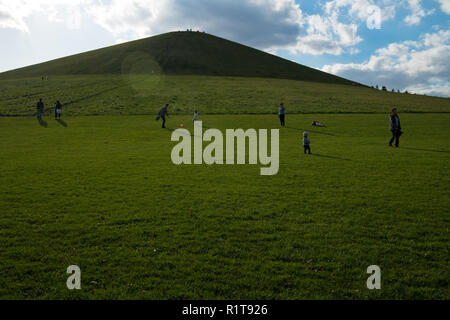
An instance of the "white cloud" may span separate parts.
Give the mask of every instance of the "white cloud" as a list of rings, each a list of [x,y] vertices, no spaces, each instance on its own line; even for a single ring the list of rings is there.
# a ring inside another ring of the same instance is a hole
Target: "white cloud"
[[[447,84],[432,84],[434,85],[422,86],[412,85],[405,88],[408,92],[411,92],[419,94],[429,95],[433,96],[450,97],[450,86]]]
[[[380,4],[380,22],[395,18],[395,3],[390,0],[384,0],[376,2],[372,0],[334,0],[326,2],[323,6],[323,15],[314,14],[305,17],[305,32],[299,36],[295,45],[289,47],[290,50],[294,52],[298,51],[309,54],[318,55],[325,54],[340,55],[344,53],[355,54],[360,50],[354,47],[364,40],[358,33],[360,26],[366,25],[369,18],[374,12],[370,10],[375,4]]]
[[[351,17],[359,19],[361,21],[365,21],[369,18],[370,12],[368,8],[375,5],[379,7],[381,11],[381,17],[382,21],[386,21],[395,18],[395,2],[390,0],[378,1],[378,2],[371,0],[333,0],[325,3],[325,10],[328,14],[332,14],[336,12],[340,14],[344,14],[346,13]],[[345,8],[344,12],[341,11]]]
[[[170,5],[170,1],[166,0],[152,1],[138,0],[132,1],[114,0],[109,4],[95,4],[87,8],[86,12],[93,17],[95,22],[117,37],[121,37],[125,36],[136,38],[144,37],[152,33],[155,23],[164,23],[161,18],[164,14],[163,10],[171,10]]]
[[[111,33],[118,43],[166,32],[191,28],[195,30],[201,30],[240,42],[271,52],[283,49],[317,55],[324,54],[340,55],[344,53],[355,54],[359,51],[355,46],[363,40],[358,33],[360,25],[364,25],[369,14],[367,7],[376,3],[382,4],[382,21],[393,18],[395,14],[394,0],[332,0],[325,3],[318,14],[304,15],[300,7],[295,0],[134,0],[80,0],[76,1],[64,0],[0,0],[0,27],[14,28],[25,32],[29,31],[25,20],[33,14],[45,17],[50,21],[65,23],[68,28],[75,29],[80,28],[82,19],[89,19]]]
[[[119,0],[113,0],[107,4],[99,3],[90,6],[86,10],[99,25],[114,34],[117,38],[131,40],[170,31],[183,30],[188,28],[204,31],[268,50],[285,46],[295,42],[302,23],[302,12],[298,4],[293,0],[185,0],[181,1],[173,0],[162,0],[158,1],[138,0],[129,1]]]
[[[353,54],[357,52],[355,48],[349,49],[363,40],[357,35],[358,27],[355,23],[344,23],[338,20],[339,15],[337,11],[325,16],[314,14],[305,17],[299,5],[293,0],[186,0],[182,1],[170,0],[164,0],[149,3],[145,0],[124,1],[120,0],[113,0],[108,4],[98,4],[90,7],[87,12],[93,16],[96,22],[119,38],[131,40],[164,32],[189,28],[202,30],[254,46],[269,52],[274,52],[281,49],[286,49],[296,52],[315,54],[327,53],[337,55],[344,53],[345,49],[349,48],[348,52]]]
[[[433,92],[434,94],[448,96],[448,89],[450,86],[450,66],[447,61],[450,61],[450,30],[442,30],[435,33],[429,33],[422,35],[418,41],[407,41],[396,43],[392,43],[386,47],[378,49],[366,62],[358,64],[354,63],[346,64],[325,65],[321,70],[357,81],[371,85],[384,85],[390,88],[402,89],[406,89],[410,91],[420,93]],[[367,79],[371,79],[371,83],[367,83]]]
[[[305,17],[299,5],[293,0],[157,0],[112,0],[105,2],[98,0],[0,0],[0,28],[14,28],[24,32],[29,32],[26,21],[32,15],[41,16],[53,22],[65,23],[67,27],[73,29],[80,28],[82,15],[111,33],[118,42],[129,41],[170,31],[190,29],[205,31],[271,52],[282,49],[287,49],[315,54],[329,53],[342,54],[347,47],[350,54],[358,51],[351,47],[363,40],[357,34],[358,28],[357,24],[338,21],[338,13],[321,16],[315,14]]]
[[[29,30],[26,24],[21,17],[15,14],[14,15],[14,10],[10,7],[5,5],[4,3],[0,3],[0,28],[5,28],[16,29],[23,32],[29,32]]]
[[[362,38],[357,35],[358,26],[355,24],[345,24],[338,21],[336,14],[328,17],[323,17],[319,15],[311,15],[306,18],[307,24],[306,35],[298,36],[297,43],[293,46],[289,47],[290,50],[316,55],[325,53],[328,54],[339,55],[343,53],[344,48],[353,46],[362,41]]]
[[[450,0],[437,0],[441,5],[441,10],[447,14],[450,14]]]
[[[330,1],[323,7],[324,15],[314,14],[305,16],[297,3],[293,0],[182,0],[162,0],[158,1],[138,0],[129,1],[123,0],[112,0],[108,4],[97,3],[85,10],[93,17],[94,21],[113,34],[117,38],[123,40],[131,40],[169,31],[180,30],[188,28],[202,30],[240,42],[271,52],[283,49],[317,55],[324,54],[340,55],[346,52],[353,54],[357,53],[359,49],[353,47],[363,40],[358,34],[358,27],[368,16],[366,5],[374,4],[372,0],[336,0]],[[382,16],[384,20],[394,17],[395,10],[393,6],[385,6]],[[356,19],[352,22],[344,22],[339,20],[347,9]],[[393,0],[379,0],[384,2]]]
[[[82,10],[84,6],[91,4],[93,0],[16,0],[0,0],[0,28],[7,28],[16,29],[20,31],[29,33],[30,31],[25,20],[33,15],[37,15],[50,21],[62,23],[65,23],[69,29],[78,29],[81,25]]]
[[[407,16],[404,20],[408,25],[417,25],[421,22],[422,18],[423,18],[434,13],[436,11],[434,10],[430,10],[426,11],[421,5],[420,0],[407,0],[409,8],[410,8],[411,12],[411,14]]]

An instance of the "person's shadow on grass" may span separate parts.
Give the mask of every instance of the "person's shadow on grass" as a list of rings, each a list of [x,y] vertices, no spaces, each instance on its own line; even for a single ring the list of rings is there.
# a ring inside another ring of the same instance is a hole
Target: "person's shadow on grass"
[[[68,125],[64,120],[60,119],[56,119],[56,120],[60,125],[64,127],[68,127]]]
[[[317,154],[313,153],[309,155],[319,157],[326,158],[339,160],[346,161],[351,161],[350,159],[342,158],[340,157],[327,155],[319,154]]]
[[[176,129],[165,127],[167,128],[163,128],[169,131],[174,132]],[[188,134],[190,135],[184,134],[183,135],[192,137],[196,137],[194,134]],[[198,136],[196,136],[200,138],[203,138]],[[182,129],[186,129],[184,128],[179,128]]]
[[[38,122],[42,127],[47,128],[48,128],[48,123],[44,120],[41,118],[42,119],[38,119]]]
[[[418,151],[432,152],[441,153],[450,153],[450,151],[446,150],[441,150],[425,149],[419,148],[405,147],[400,148],[403,149]]]
[[[290,127],[286,127],[287,129],[296,130],[303,132],[305,132],[305,131],[317,134],[322,134],[327,135],[334,136],[336,135],[331,133],[318,131],[317,130],[305,129]]]

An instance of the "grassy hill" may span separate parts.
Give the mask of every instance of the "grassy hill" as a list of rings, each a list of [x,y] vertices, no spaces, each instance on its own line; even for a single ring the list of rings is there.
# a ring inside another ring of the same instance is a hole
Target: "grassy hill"
[[[378,91],[342,78],[316,70],[240,44],[201,32],[173,32],[63,58],[7,72],[0,74],[0,116],[24,116],[33,114],[37,100],[41,97],[49,108],[59,99],[63,104],[65,115],[142,115],[153,114],[165,103],[171,103],[171,113],[190,114],[197,108],[202,114],[274,113],[282,100],[290,113],[387,113],[395,106],[403,112],[450,112],[450,99],[420,96]],[[50,80],[41,81],[43,75],[48,76]]]
[[[409,112],[450,112],[450,99],[386,92],[365,87],[281,79],[234,77],[187,75],[131,75],[99,75],[55,76],[46,81],[36,78],[0,80],[0,116],[30,116],[34,114],[36,104],[39,98],[43,99],[49,114],[57,99],[64,103],[64,116],[95,115],[153,115],[166,103],[170,103],[170,114],[192,114],[196,108],[202,114],[269,114],[277,112],[279,103],[283,100],[289,113],[389,113],[393,106],[398,107],[402,113]]]
[[[173,32],[71,56],[7,72],[0,74],[0,79],[62,75],[123,74],[135,73],[139,74],[198,75],[231,76],[278,78],[340,84],[354,84],[353,82],[312,68],[307,67],[255,49],[205,33],[195,32]]]

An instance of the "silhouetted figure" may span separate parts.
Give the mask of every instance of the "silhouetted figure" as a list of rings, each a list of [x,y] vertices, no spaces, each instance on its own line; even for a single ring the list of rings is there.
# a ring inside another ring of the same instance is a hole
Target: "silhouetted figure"
[[[55,107],[55,119],[61,119],[62,110],[62,106],[59,100],[58,100]]]
[[[285,108],[283,103],[280,104],[279,114],[280,122],[282,127],[285,127]]]
[[[399,148],[399,142],[400,136],[404,133],[401,131],[401,127],[400,120],[398,114],[397,108],[393,108],[391,116],[390,114],[390,129],[392,133],[392,137],[388,145],[392,147],[393,142],[395,141],[395,146]]]
[[[37,104],[37,110],[36,115],[38,120],[40,121],[42,118],[42,116],[44,112],[44,102],[43,104],[42,100],[41,98]]]
[[[166,104],[159,112],[157,119],[157,120],[162,119],[163,123],[162,124],[162,128],[165,128],[165,124],[166,120],[165,117],[167,116],[168,118],[168,110],[169,104]]]

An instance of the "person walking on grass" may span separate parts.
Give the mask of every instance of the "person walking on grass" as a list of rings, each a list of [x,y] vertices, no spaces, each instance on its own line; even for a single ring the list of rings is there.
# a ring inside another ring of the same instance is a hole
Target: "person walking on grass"
[[[42,120],[42,116],[44,112],[44,102],[43,104],[42,100],[41,98],[37,104],[37,110],[36,115],[38,120],[40,121]]]
[[[392,133],[392,137],[390,141],[389,142],[389,146],[392,147],[395,140],[395,146],[399,148],[399,141],[400,137],[403,133],[401,130],[401,126],[397,108],[393,108],[390,117],[390,130]]]
[[[307,154],[307,151],[310,155],[311,154],[311,150],[310,145],[311,142],[309,138],[308,137],[308,132],[304,132],[303,135],[303,140],[304,154]]]
[[[280,122],[282,127],[285,127],[285,108],[283,103],[280,104],[279,115],[278,113],[280,120]]]
[[[194,124],[197,120],[198,122],[198,117],[199,115],[197,110],[195,110],[193,120]]]
[[[168,110],[169,104],[166,104],[159,112],[158,117],[157,115],[157,120],[162,119],[163,123],[162,124],[162,128],[166,128],[165,127],[166,118],[165,120],[166,115],[168,118]]]
[[[55,107],[55,120],[57,119],[61,119],[62,110],[62,106],[59,100],[58,100]]]

